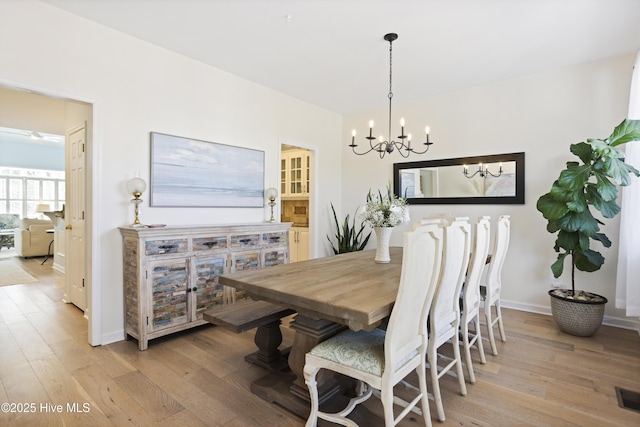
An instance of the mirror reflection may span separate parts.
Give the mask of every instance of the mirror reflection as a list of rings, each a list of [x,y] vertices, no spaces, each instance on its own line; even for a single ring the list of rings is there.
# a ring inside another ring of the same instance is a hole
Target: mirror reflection
[[[508,154],[481,156],[394,164],[394,190],[397,195],[408,198],[410,203],[498,203],[502,204],[519,203],[524,203],[524,153],[512,153]]]

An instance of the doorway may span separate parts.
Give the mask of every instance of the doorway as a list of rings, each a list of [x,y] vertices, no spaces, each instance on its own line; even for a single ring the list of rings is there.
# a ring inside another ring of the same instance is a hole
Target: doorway
[[[279,188],[281,199],[280,222],[291,222],[292,226],[289,233],[290,257],[290,262],[301,261],[315,257],[314,244],[314,222],[315,190],[314,173],[315,151],[295,143],[288,142],[281,144],[280,161],[280,183]]]
[[[80,123],[87,127],[85,150],[86,156],[86,171],[82,176],[82,194],[75,194],[67,189],[65,196],[65,209],[78,203],[78,197],[85,203],[87,208],[91,205],[91,190],[84,183],[92,182],[91,175],[93,106],[91,102],[74,99],[64,94],[58,94],[50,91],[4,84],[0,80],[0,106],[5,113],[0,120],[0,126],[28,129],[37,129],[43,132],[66,135],[68,130]],[[98,346],[101,342],[99,305],[96,303],[99,289],[92,289],[92,258],[92,247],[91,242],[92,230],[88,226],[86,238],[82,243],[80,250],[84,257],[65,257],[64,275],[66,279],[70,270],[82,271],[84,276],[82,283],[86,293],[86,303],[81,307],[88,322],[88,332],[89,344]],[[91,209],[82,208],[82,216],[91,225]],[[68,164],[65,168],[65,182],[71,182]],[[66,244],[64,253],[69,254],[70,245]],[[65,142],[65,151],[68,151],[69,137]],[[71,302],[65,294],[64,302]],[[62,232],[66,221],[62,219]],[[58,237],[66,242],[66,238]]]

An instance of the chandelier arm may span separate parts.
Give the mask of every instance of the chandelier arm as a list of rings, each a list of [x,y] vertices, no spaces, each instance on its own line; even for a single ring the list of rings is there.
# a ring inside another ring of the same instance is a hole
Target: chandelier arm
[[[417,151],[413,148],[412,148],[408,150],[414,153],[414,154],[418,154],[418,155],[426,153],[429,150],[430,146],[425,144],[426,148],[425,147],[424,151]]]
[[[370,148],[367,150],[361,153],[358,153],[354,148],[358,146],[355,144],[348,145],[352,148],[353,153],[357,155],[365,155],[369,153],[374,150],[378,151],[377,150],[380,144],[376,144],[376,146],[371,145],[371,141],[369,141],[370,145]]]
[[[470,175],[465,171],[463,171],[464,176],[470,179],[474,177],[479,173],[481,173],[481,177],[485,176],[480,172],[482,171],[477,171]]]
[[[404,150],[402,149],[404,146],[405,145],[401,145],[401,146],[398,150],[399,154],[404,158],[408,158],[409,156],[413,151],[411,148],[404,148]],[[406,153],[406,154],[402,152],[405,151]]]

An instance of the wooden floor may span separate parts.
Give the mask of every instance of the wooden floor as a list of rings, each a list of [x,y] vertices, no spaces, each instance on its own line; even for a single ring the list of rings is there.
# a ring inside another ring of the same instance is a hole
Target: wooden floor
[[[254,349],[252,333],[234,334],[220,328],[211,326],[152,341],[147,351],[139,352],[135,341],[125,341],[93,348],[87,344],[87,323],[79,309],[61,302],[63,276],[52,270],[50,261],[41,267],[41,259],[23,259],[0,259],[0,275],[4,263],[17,262],[40,281],[36,283],[0,287],[0,403],[9,403],[11,412],[0,411],[0,426],[86,426],[152,426],[302,426],[305,422],[285,410],[261,400],[249,392],[250,383],[266,372],[246,363],[242,357]],[[505,320],[508,342],[499,344],[499,356],[487,355],[487,365],[475,364],[478,382],[467,386],[468,396],[459,396],[455,378],[447,376],[440,381],[447,419],[443,424],[436,421],[433,401],[431,407],[434,426],[640,426],[640,412],[619,408],[614,386],[640,391],[640,336],[634,331],[603,327],[592,338],[578,338],[559,333],[549,317],[505,309]],[[422,426],[422,419],[416,418],[402,422],[404,426]],[[372,398],[368,404],[372,411],[380,411],[380,403]],[[293,340],[291,331],[284,327],[285,345]]]

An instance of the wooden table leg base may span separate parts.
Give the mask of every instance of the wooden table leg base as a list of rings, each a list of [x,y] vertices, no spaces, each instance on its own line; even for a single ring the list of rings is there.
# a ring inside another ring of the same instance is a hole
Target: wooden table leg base
[[[278,352],[280,357],[276,358],[271,358],[271,360],[265,360],[263,355],[259,350],[244,357],[245,361],[255,365],[259,366],[272,372],[289,371],[288,362],[287,360],[291,347],[288,347]]]
[[[251,392],[263,399],[271,403],[275,403],[283,407],[304,419],[308,418],[310,408],[310,404],[308,400],[302,399],[292,394],[290,390],[291,384],[296,378],[295,374],[281,372],[270,374],[255,381],[251,385]]]
[[[303,392],[297,393],[295,391],[296,387],[293,383],[296,377],[294,374],[290,372],[275,372],[259,379],[255,381],[251,384],[251,392],[268,402],[278,404],[302,418],[307,420],[310,410],[310,405],[308,389]],[[320,400],[321,405],[333,398],[335,404],[345,404],[349,399],[336,399],[336,397],[341,391],[339,383],[332,383],[328,389],[319,390]]]

